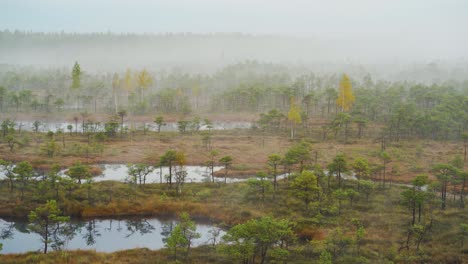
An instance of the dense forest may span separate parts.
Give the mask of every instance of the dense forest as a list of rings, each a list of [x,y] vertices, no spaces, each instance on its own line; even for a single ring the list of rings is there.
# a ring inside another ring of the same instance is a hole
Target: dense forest
[[[425,84],[415,82],[375,80],[368,74],[358,79],[349,77],[356,100],[351,110],[343,113],[335,103],[338,97],[338,85],[342,76],[338,74],[295,74],[286,66],[249,61],[224,67],[212,75],[192,74],[181,72],[154,72],[144,69],[128,69],[124,72],[97,74],[88,73],[77,61],[72,69],[41,69],[8,67],[0,72],[0,108],[5,117],[26,113],[62,114],[71,113],[116,115],[124,110],[125,114],[158,116],[171,113],[175,114],[196,116],[212,113],[264,113],[262,122],[278,122],[280,126],[287,126],[286,113],[293,103],[299,107],[302,120],[302,124],[305,128],[322,123],[327,124],[329,129],[335,131],[347,124],[355,124],[361,130],[370,123],[385,127],[385,133],[397,140],[401,137],[417,136],[421,138],[442,139],[459,139],[468,126],[467,106],[468,81],[449,81]],[[278,110],[283,116],[269,117],[267,111]]]

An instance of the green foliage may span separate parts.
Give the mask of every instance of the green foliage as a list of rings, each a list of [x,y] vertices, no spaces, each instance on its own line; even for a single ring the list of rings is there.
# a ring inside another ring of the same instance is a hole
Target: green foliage
[[[288,163],[293,164],[299,164],[299,170],[301,173],[304,169],[305,165],[306,162],[310,160],[311,146],[310,144],[304,141],[301,142],[290,147],[286,153],[284,158]]]
[[[327,251],[331,253],[333,257],[338,257],[343,255],[346,254],[348,247],[353,243],[353,239],[351,237],[347,236],[345,231],[343,228],[339,227],[333,230],[327,237],[326,242]]]
[[[211,179],[212,177],[212,182],[214,182],[214,171],[215,161],[215,157],[219,155],[219,152],[216,150],[211,150],[208,154],[209,159],[206,163],[207,167],[210,169]]]
[[[5,137],[5,141],[6,141],[9,148],[10,152],[13,152],[14,148],[14,146],[19,144],[19,143],[15,137],[11,134],[10,134]]]
[[[15,174],[15,180],[19,183],[19,187],[21,194],[20,198],[22,202],[23,198],[24,200],[24,192],[26,191],[33,176],[33,169],[30,163],[26,161],[21,161],[23,162],[18,163],[14,169],[12,170]]]
[[[450,166],[451,165],[457,169],[462,170],[464,167],[464,162],[461,156],[457,156],[450,162]]]
[[[74,89],[79,89],[81,86],[81,81],[82,73],[80,65],[79,66],[78,62],[75,62],[75,63],[72,70],[71,76],[72,81],[71,88]]]
[[[259,120],[257,122],[260,128],[270,131],[274,132],[280,129],[281,122],[285,119],[285,116],[280,111],[276,109],[273,109],[266,113],[261,113],[260,116]]]
[[[177,160],[178,152],[174,150],[169,150],[165,152],[165,154],[160,157],[160,163],[159,161],[160,166],[168,166],[169,168],[169,184],[172,184],[172,172],[173,168],[175,165]]]
[[[310,171],[305,170],[298,175],[294,177],[294,179],[291,184],[292,193],[291,194],[304,202],[307,211],[309,207],[309,203],[315,198],[318,199],[319,195],[319,188],[317,182],[317,178],[314,173]]]
[[[191,121],[182,120],[180,120],[177,122],[178,130],[181,134],[185,134],[187,132],[187,128],[190,122]]]
[[[332,162],[328,165],[329,174],[335,174],[338,179],[339,184],[339,188],[341,188],[342,177],[342,173],[344,173],[348,171],[348,165],[345,159],[345,158],[344,154],[340,154],[336,155]]]
[[[103,142],[107,140],[107,136],[105,132],[98,132],[94,134],[93,139],[98,142]]]
[[[200,129],[201,125],[201,121],[200,117],[197,116],[196,115],[190,123],[190,129],[195,132],[198,132]]]
[[[464,223],[461,223],[459,227],[460,229],[458,237],[458,239],[460,242],[460,248],[463,250],[465,238],[468,237],[468,224]]]
[[[43,145],[41,149],[43,153],[45,153],[49,158],[53,158],[60,150],[60,147],[53,138]]]
[[[342,201],[346,200],[348,197],[348,190],[338,189],[333,192],[333,197],[338,200],[338,206],[339,204],[338,211],[339,209],[338,214],[341,214],[342,205]]]
[[[190,248],[193,241],[201,236],[200,233],[196,233],[196,224],[192,221],[187,213],[182,213],[179,218],[179,222],[173,229],[169,236],[166,240],[165,245],[167,248],[173,252],[174,259],[177,260],[177,252],[183,248],[187,249],[186,250],[186,257],[188,257],[190,252]]]
[[[2,171],[4,176],[6,177],[9,183],[9,188],[11,193],[12,192],[14,187],[14,183],[16,176],[14,170],[15,166],[12,162],[1,159],[0,160],[0,171]]]
[[[81,184],[83,179],[87,179],[92,176],[91,175],[89,170],[89,166],[81,164],[81,162],[77,162],[67,170],[66,173],[69,177],[75,180],[77,180],[78,184]]]
[[[105,135],[109,137],[115,137],[119,128],[119,126],[118,117],[114,116],[109,121],[104,124]]]
[[[443,211],[446,207],[447,190],[449,182],[459,173],[458,169],[448,164],[436,164],[432,169],[435,175],[438,180],[440,185],[441,199],[442,203],[441,204]]]
[[[232,163],[233,159],[231,156],[225,156],[221,158],[220,157],[219,162],[224,165],[225,174],[224,172],[225,183],[227,182],[227,178],[228,170]]]
[[[369,164],[367,159],[363,158],[356,158],[353,164],[352,163],[352,167],[358,180],[362,179],[366,179],[369,176],[370,172]]]
[[[277,168],[280,164],[282,159],[280,155],[278,154],[272,154],[268,156],[268,166],[271,168],[273,176],[274,181],[273,183],[275,192],[277,188]]]
[[[279,258],[286,258],[288,255],[287,245],[295,239],[295,236],[291,228],[291,223],[286,220],[277,220],[271,217],[267,216],[258,219],[250,220],[243,224],[238,224],[230,229],[223,238],[225,242],[220,249],[231,258],[238,260],[245,261],[255,256],[259,256],[261,259],[261,263],[264,263],[266,259],[270,257]],[[281,251],[276,250],[281,249]]]
[[[265,195],[272,190],[272,183],[268,180],[267,179],[268,175],[264,172],[259,172],[256,174],[256,178],[250,178],[246,181],[250,189],[250,193],[257,197],[258,193],[262,194],[261,195],[261,200],[264,201],[265,199]]]
[[[44,205],[37,207],[35,210],[31,211],[28,217],[30,225],[29,226],[32,231],[40,235],[44,244],[44,248],[43,252],[47,254],[49,242],[51,243],[53,248],[59,249],[63,245],[64,241],[60,239],[59,233],[63,228],[62,224],[69,221],[70,218],[65,216],[61,216],[61,213],[57,206],[56,200],[50,200]]]
[[[360,192],[363,193],[366,197],[366,201],[369,201],[369,197],[375,189],[375,185],[372,181],[368,180],[359,180]]]
[[[138,163],[136,164],[129,164],[127,165],[128,169],[128,173],[130,178],[130,182],[136,185],[137,184],[145,184],[147,175],[154,171],[154,167],[147,164],[142,163]]]
[[[320,253],[319,262],[317,263],[322,264],[330,264],[334,263],[332,261],[332,257],[330,253],[327,251],[325,250]]]
[[[161,127],[166,125],[166,122],[165,124],[163,116],[157,116],[156,118],[155,116],[154,122],[157,126],[157,130],[159,134],[160,133]]]

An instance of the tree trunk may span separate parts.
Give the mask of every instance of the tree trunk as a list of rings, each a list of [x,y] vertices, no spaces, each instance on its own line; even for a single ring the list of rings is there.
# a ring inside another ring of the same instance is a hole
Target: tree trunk
[[[463,209],[464,207],[464,191],[466,183],[466,175],[463,179],[463,183],[460,191],[460,205]]]
[[[162,185],[162,166],[158,167],[160,168],[160,182]]]
[[[45,228],[45,232],[44,247],[44,254],[47,254],[48,248],[48,221],[46,220]]]
[[[172,186],[172,166],[173,165],[169,164],[169,185]]]
[[[384,160],[383,173],[383,188],[385,188],[386,174],[386,163]]]
[[[274,174],[274,191],[278,190],[277,189],[277,172],[276,165],[274,165],[274,170],[273,168]]]
[[[422,222],[421,221],[422,206],[422,205],[420,202],[418,205],[418,223]]]
[[[467,159],[467,152],[468,142],[468,138],[466,139],[464,139],[464,160],[466,163]]]
[[[211,172],[212,182],[214,183],[215,182],[214,177],[214,161],[212,160],[210,165],[211,167],[210,166]]]

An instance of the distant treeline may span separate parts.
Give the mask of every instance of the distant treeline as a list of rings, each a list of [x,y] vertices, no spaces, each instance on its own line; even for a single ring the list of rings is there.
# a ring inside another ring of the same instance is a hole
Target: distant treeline
[[[353,76],[361,77],[370,72],[375,77],[390,80],[413,80],[427,83],[449,79],[462,80],[468,75],[468,63],[465,59],[452,60],[432,54],[428,57],[419,57],[407,50],[400,49],[386,42],[376,45],[375,41],[368,45],[363,38],[356,41],[345,41],[341,39],[323,39],[307,36],[255,35],[239,33],[215,33],[207,34],[185,33],[136,34],[131,33],[119,34],[109,32],[103,33],[46,33],[2,30],[0,34],[0,64],[21,65],[33,65],[43,67],[68,67],[73,62],[78,60],[87,71],[125,71],[127,67],[134,68],[147,68],[151,70],[176,69],[186,72],[211,74],[225,66],[249,60],[287,65],[290,71],[299,74],[309,71],[320,73],[345,72]],[[389,49],[394,55],[388,54]]]

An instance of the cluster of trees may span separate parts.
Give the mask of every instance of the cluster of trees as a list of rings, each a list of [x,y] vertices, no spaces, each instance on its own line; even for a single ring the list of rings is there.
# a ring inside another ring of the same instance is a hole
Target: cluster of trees
[[[328,119],[333,132],[350,124],[356,124],[360,138],[366,125],[371,122],[384,125],[386,136],[394,140],[411,137],[417,137],[437,139],[460,139],[467,126],[466,96],[468,87],[465,82],[454,81],[429,85],[407,82],[373,81],[369,74],[360,79],[354,79],[347,76],[306,74],[292,75],[284,68],[252,62],[248,62],[229,66],[211,75],[191,75],[178,72],[170,73],[131,69],[124,72],[104,75],[93,75],[86,72],[77,62],[71,71],[58,71],[54,72],[25,70],[9,71],[0,73],[0,106],[4,112],[31,111],[63,111],[65,105],[70,106],[72,111],[87,112],[104,112],[116,114],[123,108],[132,113],[174,113],[244,111],[262,113],[274,109],[293,120],[298,120],[297,115],[285,115],[292,109],[299,113],[302,122],[295,121],[296,125],[308,126],[309,122],[319,119]],[[61,92],[64,87],[69,89],[66,93]],[[279,118],[273,116],[276,125]]]
[[[0,159],[0,170],[4,176],[8,184],[9,194],[11,199],[17,198],[24,203],[25,197],[25,193],[31,193],[27,200],[45,201],[49,199],[53,199],[59,201],[65,197],[59,193],[66,192],[70,194],[75,190],[82,189],[87,191],[87,197],[90,201],[90,192],[92,187],[93,177],[89,166],[77,162],[66,170],[60,171],[60,167],[57,165],[52,166],[48,171],[39,170],[35,170],[30,162],[24,161],[16,163]]]
[[[356,158],[351,164],[344,154],[339,154],[327,165],[327,172],[313,162],[311,145],[305,142],[300,142],[289,149],[284,156],[273,154],[268,157],[268,172],[259,172],[257,177],[247,182],[249,199],[254,203],[279,202],[278,196],[283,195],[282,199],[287,199],[289,209],[299,212],[312,219],[320,219],[325,216],[341,216],[347,210],[368,205],[369,196],[373,194],[377,187],[370,177],[371,167],[365,158]],[[77,163],[64,172],[67,178],[58,172],[58,166],[45,174],[35,173],[28,161],[15,164],[1,160],[0,167],[12,191],[17,190],[18,198],[22,201],[25,192],[29,192],[33,201],[46,203],[29,213],[29,217],[33,230],[41,235],[44,243],[44,253],[48,250],[48,243],[52,242],[53,247],[60,247],[61,239],[54,240],[51,236],[60,232],[61,225],[70,219],[62,215],[58,209],[58,203],[64,203],[66,199],[86,199],[92,204],[92,175],[88,166]],[[409,209],[410,219],[399,252],[420,252],[432,231],[437,207],[446,208],[449,187],[453,186],[452,194],[460,197],[457,206],[463,206],[464,189],[467,173],[462,171],[462,159],[458,158],[449,164],[436,165],[433,170],[437,180],[431,183],[425,175],[418,175],[408,188],[401,193],[401,204]],[[232,227],[227,232],[218,248],[230,258],[235,258],[244,263],[250,263],[287,260],[291,252],[289,248],[298,239],[296,230],[307,223],[286,221],[267,216],[254,219]],[[356,220],[352,230],[335,229],[317,249],[322,261],[340,258],[354,245],[355,253],[359,257],[360,246],[366,233],[364,224]],[[199,235],[192,220],[184,213],[178,225],[172,230],[165,244],[175,259],[189,256],[192,243]],[[160,165],[174,168],[174,174],[176,185],[179,172],[183,171],[184,154],[173,150],[168,150],[160,159]],[[155,168],[144,164],[129,165],[129,173],[133,184],[145,184],[145,176]],[[277,180],[281,166],[283,172],[287,172],[283,181]],[[351,170],[354,174],[355,179],[351,178]],[[228,162],[229,158],[220,158]],[[168,176],[167,181],[170,187],[170,180]]]
[[[30,146],[33,139],[36,144],[36,146],[40,153],[50,158],[54,158],[60,154],[67,155],[81,155],[88,158],[92,155],[100,155],[104,150],[104,146],[102,142],[109,138],[116,136],[118,129],[118,124],[113,118],[104,124],[104,131],[100,130],[101,125],[90,120],[83,121],[81,133],[86,137],[86,143],[73,142],[73,144],[67,144],[67,139],[79,133],[77,129],[73,130],[73,125],[68,125],[68,134],[62,129],[57,129],[55,132],[49,131],[45,134],[38,134],[39,129],[43,124],[37,120],[32,123],[34,134],[24,133],[24,127],[19,125],[14,121],[7,119],[3,120],[0,125],[0,141],[6,144],[10,152],[14,152],[23,147]]]

